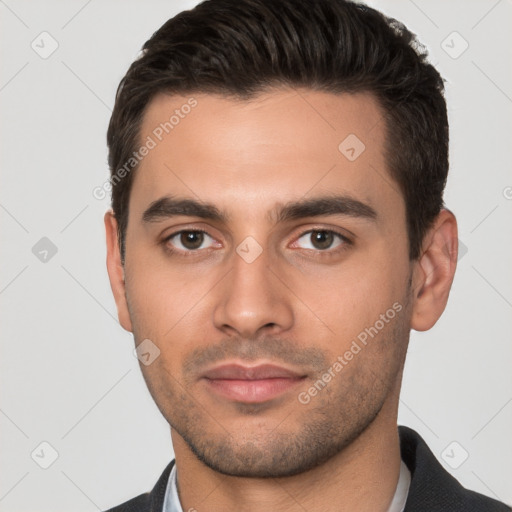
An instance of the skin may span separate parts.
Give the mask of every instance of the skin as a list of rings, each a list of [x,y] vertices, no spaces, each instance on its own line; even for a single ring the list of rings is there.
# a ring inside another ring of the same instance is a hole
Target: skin
[[[184,510],[231,511],[331,510],[386,511],[396,489],[400,460],[397,420],[398,400],[410,329],[427,330],[433,326],[445,308],[455,270],[457,255],[457,223],[452,213],[443,209],[423,241],[421,258],[409,262],[404,200],[387,172],[383,151],[386,133],[379,104],[369,93],[335,95],[307,90],[270,90],[247,102],[196,93],[197,106],[148,154],[137,169],[129,204],[125,264],[121,263],[114,214],[105,214],[108,252],[107,265],[121,325],[133,333],[137,344],[148,337],[161,351],[152,365],[140,365],[151,394],[170,426],[176,458],[180,499]],[[207,367],[223,362],[254,364],[273,363],[299,373],[303,378],[297,385],[273,399],[255,405],[231,400],[214,393],[201,377]],[[333,213],[282,220],[278,214],[288,203],[347,194],[374,209],[376,219]],[[165,196],[213,204],[226,218],[210,220],[183,214],[143,221],[143,214],[153,202]],[[190,98],[160,94],[148,106],[141,129],[141,141]],[[398,302],[402,309],[337,373],[331,366],[350,348],[353,341]],[[365,143],[365,151],[351,162],[337,148],[350,133]],[[197,249],[188,250],[175,233],[196,228],[208,233]],[[249,264],[235,249],[250,235],[263,251]],[[306,405],[298,400],[331,367],[331,380]],[[319,246],[311,236],[311,229],[333,245]],[[333,230],[349,239],[349,243],[328,233]]]

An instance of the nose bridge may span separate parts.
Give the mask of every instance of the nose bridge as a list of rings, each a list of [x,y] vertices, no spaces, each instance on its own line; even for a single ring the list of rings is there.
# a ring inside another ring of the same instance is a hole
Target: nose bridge
[[[263,328],[270,328],[274,331],[285,330],[290,328],[293,322],[292,303],[287,299],[286,290],[275,276],[271,269],[273,263],[268,253],[262,249],[255,252],[256,247],[251,247],[251,240],[248,245],[240,244],[232,258],[232,266],[222,289],[214,314],[214,321],[218,329],[227,330],[235,330],[237,334],[249,337],[254,335]]]
[[[231,275],[232,294],[239,295],[239,300],[242,299],[248,303],[260,300],[262,296],[268,298],[271,294],[271,285],[268,281],[270,272],[269,267],[271,263],[267,253],[262,252],[255,260],[247,260],[238,253],[233,259],[233,265]]]

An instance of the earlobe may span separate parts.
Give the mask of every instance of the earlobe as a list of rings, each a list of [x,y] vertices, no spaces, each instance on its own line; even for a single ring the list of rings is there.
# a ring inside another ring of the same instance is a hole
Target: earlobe
[[[120,251],[118,242],[117,221],[112,210],[110,210],[105,213],[104,219],[106,234],[107,256],[107,269],[111,287],[117,307],[119,321],[122,327],[127,331],[132,332],[132,325],[130,317],[126,298],[125,281],[124,267],[121,261]]]
[[[413,307],[411,322],[411,328],[420,331],[428,330],[435,324],[445,309],[456,269],[458,248],[457,225],[455,216],[448,209],[442,209],[432,227],[424,238],[424,245],[422,254],[415,265],[412,291]]]

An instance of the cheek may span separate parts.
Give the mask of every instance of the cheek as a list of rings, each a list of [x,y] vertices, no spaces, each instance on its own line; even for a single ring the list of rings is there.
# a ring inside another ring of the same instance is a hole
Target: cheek
[[[180,297],[183,292],[183,288],[172,276],[160,269],[153,262],[131,259],[126,272],[126,292],[133,324],[135,329],[139,336],[152,339],[160,339],[176,322],[180,313],[178,305],[182,304]]]
[[[328,327],[327,333],[329,338],[325,343],[339,351],[345,348],[358,334],[371,326],[397,302],[403,302],[404,290],[403,284],[406,280],[404,266],[397,265],[396,258],[383,252],[372,251],[373,256],[354,255],[343,264],[335,267],[316,268],[312,271],[305,271],[294,278],[295,282],[292,288],[310,311],[308,318],[313,318],[312,313],[317,317],[317,321],[304,323],[300,329],[311,330],[311,335],[317,337],[323,324]]]
[[[130,313],[137,339],[149,338],[165,348],[172,345],[173,349],[179,351],[182,344],[190,343],[190,339],[197,339],[197,330],[205,327],[205,321],[208,317],[208,291],[212,288],[215,276],[213,271],[208,276],[198,272],[192,272],[183,266],[172,266],[162,258],[148,258],[141,254],[139,258],[133,256],[126,270],[126,292],[130,309]]]

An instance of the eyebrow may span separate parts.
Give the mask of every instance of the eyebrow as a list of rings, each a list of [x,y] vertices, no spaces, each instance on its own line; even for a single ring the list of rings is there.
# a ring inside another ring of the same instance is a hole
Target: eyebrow
[[[278,222],[282,222],[304,218],[333,215],[341,215],[365,219],[376,222],[378,216],[377,212],[372,206],[347,195],[314,198],[285,204],[277,213],[276,217]]]
[[[277,207],[270,213],[269,217],[279,223],[303,218],[336,215],[341,215],[369,220],[375,222],[378,217],[376,210],[371,206],[347,195],[340,196],[330,196],[290,202],[283,206]],[[212,204],[190,199],[182,199],[165,196],[151,203],[141,216],[144,223],[156,222],[177,216],[187,216],[222,222],[226,222],[228,216]]]
[[[218,221],[222,222],[226,220],[226,216],[222,213],[213,205],[190,199],[177,199],[169,196],[165,196],[151,203],[142,216],[142,220],[147,223],[160,221],[170,217],[179,216],[186,216],[197,217],[205,219]]]

